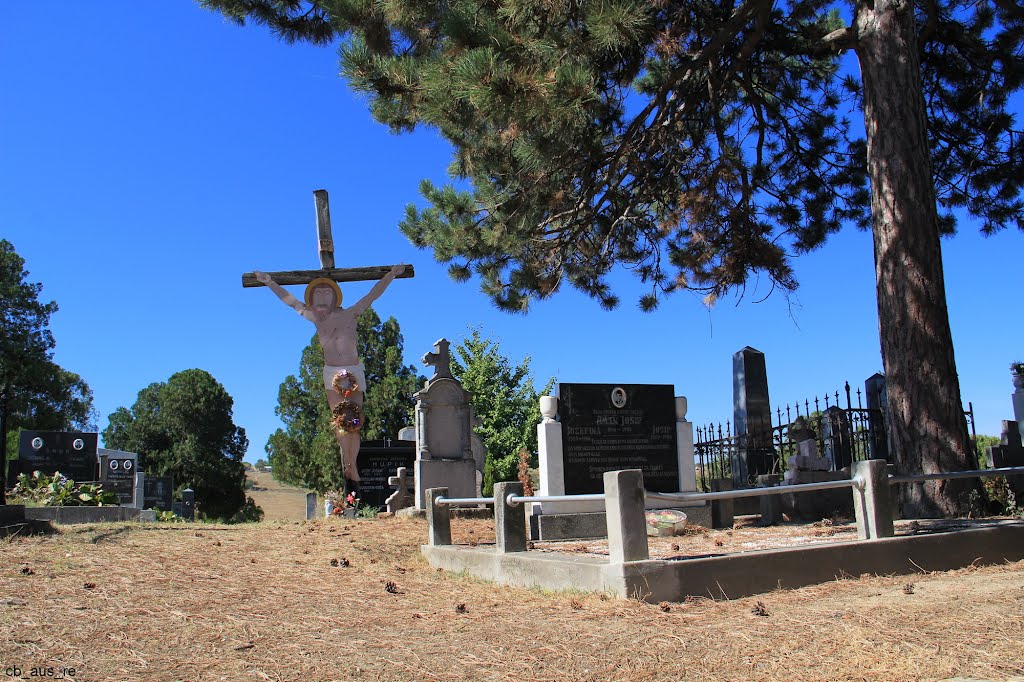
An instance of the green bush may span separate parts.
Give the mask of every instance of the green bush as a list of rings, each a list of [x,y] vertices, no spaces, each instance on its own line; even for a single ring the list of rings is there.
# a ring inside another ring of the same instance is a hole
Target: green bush
[[[243,507],[227,520],[228,523],[258,523],[264,518],[264,511],[254,502],[253,498],[247,496]]]
[[[40,471],[34,471],[32,475],[20,474],[17,483],[8,496],[9,503],[31,506],[117,506],[118,499],[115,493],[103,490],[101,485],[90,483],[78,484],[64,476],[59,471],[48,477]]]

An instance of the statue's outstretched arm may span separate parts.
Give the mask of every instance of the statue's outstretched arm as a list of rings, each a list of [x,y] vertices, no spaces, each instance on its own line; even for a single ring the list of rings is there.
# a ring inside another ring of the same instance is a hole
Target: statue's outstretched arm
[[[269,288],[274,293],[285,303],[301,314],[305,311],[305,304],[299,300],[279,285],[266,273],[256,270],[254,274],[257,280]]]
[[[406,267],[403,263],[395,266],[379,281],[374,285],[368,293],[350,308],[354,313],[358,315],[371,305],[376,299],[380,297],[394,279],[405,271]]]

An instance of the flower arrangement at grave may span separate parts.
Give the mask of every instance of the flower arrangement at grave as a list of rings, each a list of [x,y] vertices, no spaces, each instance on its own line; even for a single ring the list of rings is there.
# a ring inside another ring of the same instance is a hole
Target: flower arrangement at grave
[[[1012,380],[1014,387],[1018,389],[1024,388],[1024,362],[1017,361],[1010,364],[1010,368]]]
[[[361,389],[353,374],[343,369],[336,374],[332,382],[334,388],[342,398],[341,402],[333,408],[333,415],[332,422],[335,428],[347,433],[357,432],[361,429],[363,421],[363,412],[361,406],[350,398]]]
[[[329,514],[339,516],[343,515],[346,509],[355,509],[357,512],[361,505],[360,499],[352,492],[346,494],[342,489],[326,491],[325,496],[326,501],[331,510]]]

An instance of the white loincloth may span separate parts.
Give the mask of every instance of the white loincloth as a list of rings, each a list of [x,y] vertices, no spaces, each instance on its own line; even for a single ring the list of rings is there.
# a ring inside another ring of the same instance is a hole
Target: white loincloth
[[[330,392],[334,390],[333,384],[334,378],[341,370],[346,370],[353,375],[359,386],[359,391],[365,394],[366,386],[366,381],[363,362],[353,366],[325,366],[323,375],[326,389]]]

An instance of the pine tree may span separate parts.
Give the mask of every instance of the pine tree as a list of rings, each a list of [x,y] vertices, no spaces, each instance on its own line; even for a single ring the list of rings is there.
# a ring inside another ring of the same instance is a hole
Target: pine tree
[[[17,456],[18,435],[21,429],[44,430],[83,430],[96,428],[92,390],[80,376],[61,367],[52,361],[52,353],[55,343],[49,328],[49,317],[57,311],[57,303],[40,301],[41,284],[27,282],[28,273],[24,268],[25,263],[9,241],[0,239],[0,504],[4,499],[4,486],[7,466],[6,459]]]
[[[331,416],[323,380],[323,353],[315,334],[302,354],[298,376],[289,375],[280,386],[277,413],[286,426],[270,435],[266,448],[275,479],[319,491],[337,489],[345,484],[338,447],[330,425]],[[397,321],[393,316],[384,322],[370,307],[360,315],[357,322],[357,348],[364,363],[367,385],[363,408],[365,421],[360,433],[362,441],[396,438],[399,429],[413,423],[413,396],[424,379],[416,374],[415,367],[403,365],[404,341]]]
[[[421,185],[428,207],[409,207],[402,228],[415,245],[430,248],[458,280],[478,274],[485,290],[505,310],[526,311],[530,299],[550,296],[567,282],[610,308],[619,303],[606,278],[615,264],[627,265],[650,289],[638,304],[650,311],[664,294],[683,289],[705,291],[710,303],[761,274],[785,292],[798,286],[790,257],[815,249],[844,225],[855,224],[873,233],[881,349],[889,396],[890,447],[901,473],[963,469],[971,459],[945,299],[940,236],[955,230],[955,208],[976,217],[986,235],[1012,224],[1024,229],[1024,155],[1009,100],[1024,80],[1024,11],[1013,0],[854,0],[656,0],[448,2],[341,0],[200,0],[235,20],[265,24],[287,41],[341,42],[342,72],[353,88],[368,95],[373,116],[398,132],[426,124],[439,130],[455,148],[451,171],[461,185]],[[903,487],[905,514],[957,513],[972,482],[949,481]],[[862,116],[866,135],[860,139],[851,122]]]
[[[532,466],[537,466],[537,426],[540,422],[539,395],[533,385],[529,369],[530,357],[515,366],[501,353],[499,343],[483,337],[480,329],[474,327],[468,337],[455,346],[451,364],[452,374],[472,396],[471,402],[475,415],[481,424],[475,429],[483,442],[486,455],[483,476],[483,495],[493,495],[493,486],[496,482],[517,480],[520,451],[525,449],[529,454]],[[554,379],[550,379],[542,394],[549,394],[554,384]]]

